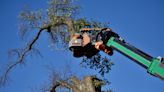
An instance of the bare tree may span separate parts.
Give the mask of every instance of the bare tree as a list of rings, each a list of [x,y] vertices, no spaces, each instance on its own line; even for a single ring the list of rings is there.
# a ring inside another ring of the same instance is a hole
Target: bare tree
[[[88,26],[93,27],[107,27],[107,23],[103,23],[92,20],[90,22],[83,18],[77,18],[78,11],[80,7],[72,2],[74,1],[72,0],[50,0],[48,6],[48,7],[44,12],[43,10],[33,11],[26,8],[19,14],[19,30],[20,36],[23,40],[25,36],[26,38],[27,33],[31,33],[36,35],[28,41],[25,48],[21,49],[14,49],[9,52],[9,54],[15,55],[16,59],[16,60],[9,64],[5,70],[3,75],[0,78],[0,83],[1,85],[5,84],[8,76],[11,70],[18,65],[25,63],[25,57],[29,55],[31,53],[39,53],[39,49],[38,51],[34,46],[38,40],[40,36],[44,33],[48,33],[51,41],[52,42],[56,45],[57,45],[59,41],[63,42],[63,48],[67,49],[68,42],[71,35],[72,34],[78,31],[79,31],[80,28]],[[104,75],[104,73],[108,73],[111,67],[112,63],[107,61],[109,61],[109,60],[105,58],[101,59],[101,55],[100,54],[91,59],[85,58],[84,58],[82,62],[87,64],[87,66],[90,65],[89,69],[90,68],[100,69],[100,71],[98,71]],[[54,86],[52,90],[56,88],[58,86],[66,86],[71,88],[71,86],[63,80],[59,80]],[[86,77],[86,80],[85,77],[83,83],[87,80],[91,81],[93,77]],[[76,90],[80,90],[79,88],[73,89]],[[72,77],[71,79],[73,78],[77,79],[76,77]],[[83,92],[81,91],[74,91],[77,92]],[[87,59],[89,61],[85,62]],[[98,62],[98,61],[102,61],[103,62]],[[73,84],[74,83],[73,81],[75,80],[72,80]],[[97,61],[95,60],[97,57]],[[91,63],[87,63],[87,62],[90,62]],[[80,80],[77,81],[81,82]],[[90,85],[92,84],[87,84]]]

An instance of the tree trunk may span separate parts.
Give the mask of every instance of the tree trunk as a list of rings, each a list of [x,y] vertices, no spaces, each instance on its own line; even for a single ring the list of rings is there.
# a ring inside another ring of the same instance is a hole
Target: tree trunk
[[[75,77],[71,77],[70,80],[70,82],[65,81],[61,80],[57,81],[59,82],[53,83],[55,84],[52,88],[50,92],[57,92],[55,91],[57,87],[62,86],[60,87],[65,87],[73,91],[74,92],[101,92],[101,86],[103,85],[103,81],[99,79],[94,76],[86,76],[82,79],[84,80],[81,80],[74,76]]]

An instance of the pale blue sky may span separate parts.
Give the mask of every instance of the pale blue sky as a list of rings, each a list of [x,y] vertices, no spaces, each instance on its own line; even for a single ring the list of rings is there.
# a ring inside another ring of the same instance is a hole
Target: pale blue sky
[[[155,57],[159,56],[159,55],[164,57],[164,11],[164,0],[79,0],[78,4],[82,5],[82,9],[80,15],[80,16],[88,19],[93,18],[99,21],[106,22],[111,22],[110,27],[128,42],[142,50],[147,53]],[[82,68],[78,65],[81,59],[73,58],[71,52],[52,51],[48,46],[46,35],[42,35],[36,47],[40,48],[41,52],[44,57],[42,58],[36,56],[32,58],[27,56],[27,61],[25,66],[18,66],[11,72],[10,77],[10,82],[8,86],[3,88],[0,88],[0,92],[30,92],[32,87],[37,87],[46,83],[48,79],[48,73],[46,69],[45,70],[45,65],[51,64],[60,70],[64,68],[67,63],[71,63],[72,70],[79,76],[81,76],[89,74],[94,73],[93,70],[89,70]],[[108,76],[111,82],[110,88],[114,90],[114,92],[164,92],[164,81],[161,80],[148,74],[145,69],[144,69],[132,61],[120,54],[115,52],[113,56],[109,56],[115,64],[112,68],[111,72]],[[47,4],[47,0],[1,0],[0,7],[0,22],[1,20],[0,27],[0,43],[1,41],[0,48],[0,65],[8,61],[7,54],[7,50],[14,48],[21,48],[25,46],[25,42],[20,41],[18,35],[17,20],[17,16],[25,4],[28,4],[32,9],[45,8]]]

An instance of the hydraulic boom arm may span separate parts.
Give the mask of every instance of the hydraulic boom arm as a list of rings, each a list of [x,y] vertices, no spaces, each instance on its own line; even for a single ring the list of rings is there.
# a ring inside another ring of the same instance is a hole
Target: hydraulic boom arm
[[[114,32],[109,28],[102,29],[100,28],[83,28],[80,32],[80,33],[74,35],[70,41],[69,43],[69,47],[70,49],[73,53],[74,57],[80,57],[85,56],[89,58],[93,56],[101,50],[110,55],[114,54],[113,53],[113,50],[115,50],[121,53],[134,61],[145,68],[146,70],[147,68],[147,72],[154,76],[164,79],[164,65],[163,58],[159,57],[153,57],[145,53],[133,46],[125,42],[119,35]],[[96,38],[95,36],[96,34]]]
[[[160,58],[154,58],[151,56],[147,54],[136,48],[135,47],[128,44],[124,41],[119,40],[118,38],[112,37],[108,40],[108,41],[106,45],[114,50],[116,50],[129,58],[135,61],[142,66],[147,69],[148,73],[152,74],[153,75],[162,79],[164,79],[164,63],[162,63],[162,59]]]

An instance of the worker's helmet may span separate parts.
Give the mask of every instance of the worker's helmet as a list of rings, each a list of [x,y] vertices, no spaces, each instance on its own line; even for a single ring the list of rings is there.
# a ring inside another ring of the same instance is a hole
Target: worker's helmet
[[[82,42],[82,38],[81,34],[77,33],[75,33],[72,37],[69,43],[69,49],[73,52],[73,56],[76,57],[80,57],[84,55],[83,53]]]

